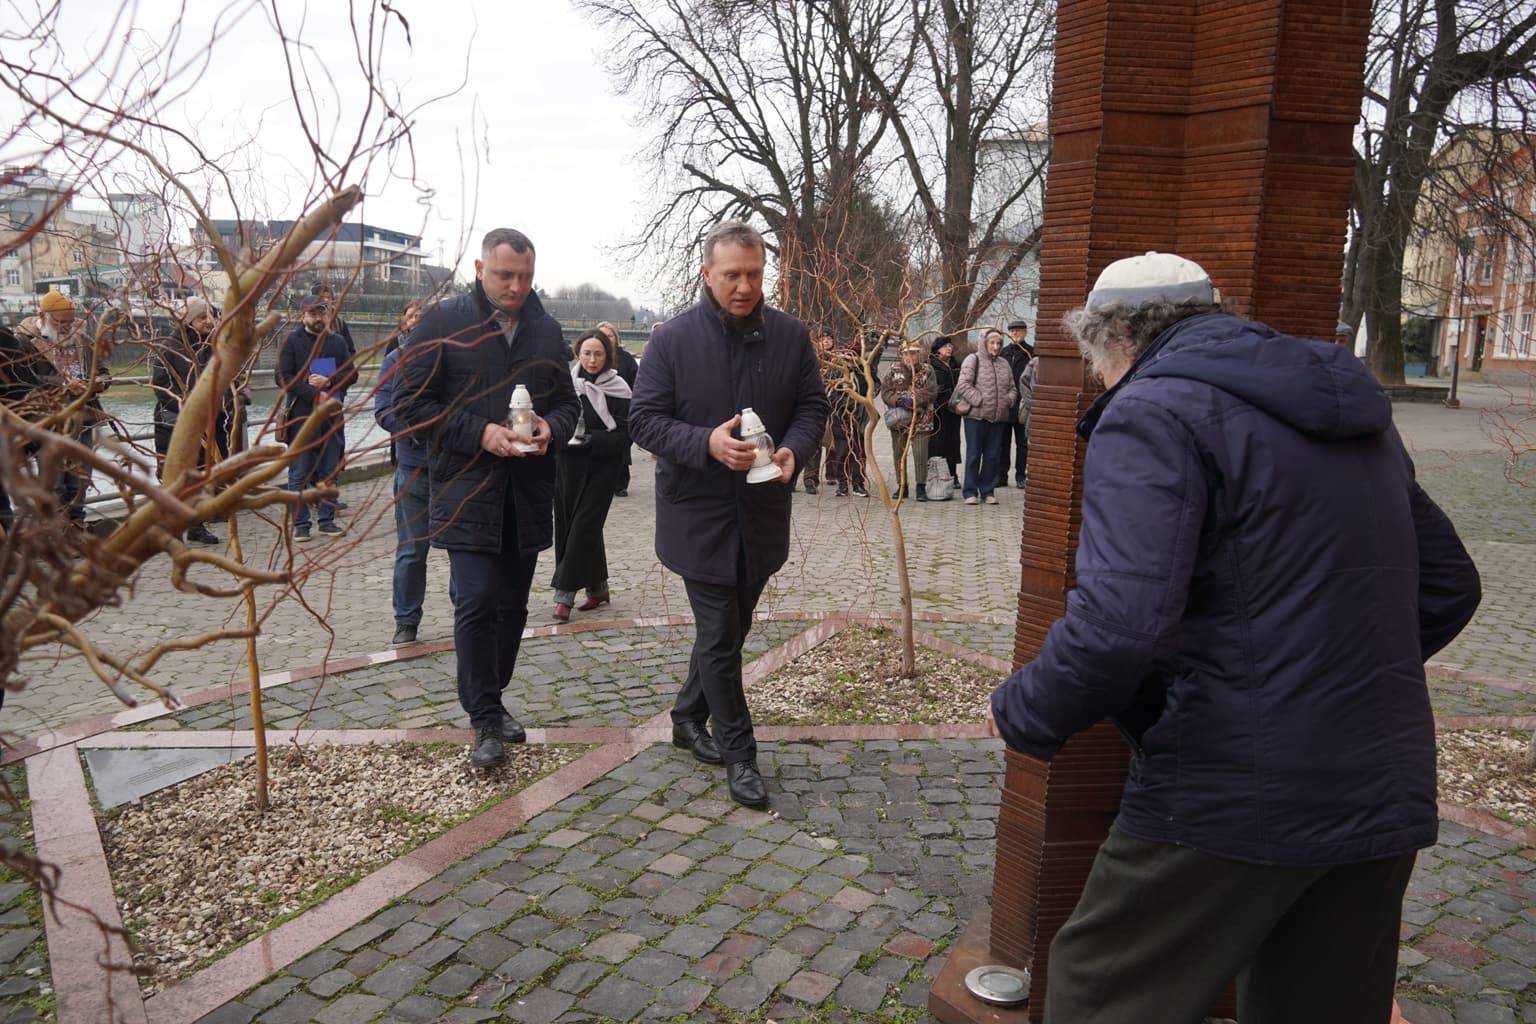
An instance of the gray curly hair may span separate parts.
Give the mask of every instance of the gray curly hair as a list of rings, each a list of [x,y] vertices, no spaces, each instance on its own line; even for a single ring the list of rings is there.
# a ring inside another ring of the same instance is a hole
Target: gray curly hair
[[[1070,311],[1063,317],[1063,326],[1077,341],[1079,349],[1094,374],[1102,378],[1106,371],[1122,360],[1133,362],[1166,330],[1181,321],[1195,316],[1227,311],[1223,303],[1156,301],[1133,306],[1125,303],[1115,303],[1091,309],[1082,307]]]

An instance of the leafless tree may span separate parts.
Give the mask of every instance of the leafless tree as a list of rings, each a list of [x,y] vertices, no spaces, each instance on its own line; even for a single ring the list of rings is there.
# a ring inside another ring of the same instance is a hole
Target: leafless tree
[[[40,3],[18,23],[7,23],[0,55],[0,100],[21,112],[20,120],[0,141],[4,162],[45,169],[71,186],[62,199],[42,211],[31,231],[44,231],[74,196],[129,179],[137,191],[164,198],[166,221],[190,226],[214,256],[227,287],[208,362],[184,397],[159,474],[141,446],[124,443],[99,449],[75,440],[84,426],[102,415],[96,402],[103,378],[91,371],[82,390],[40,390],[23,402],[0,407],[0,475],[18,514],[0,542],[6,584],[0,594],[0,685],[15,691],[28,683],[23,661],[30,651],[72,650],[124,704],[136,704],[135,685],[174,705],[174,695],[154,674],[164,655],[234,638],[247,641],[255,728],[262,729],[254,638],[272,607],[257,607],[256,590],[299,599],[312,563],[296,562],[286,540],[286,507],[335,495],[329,484],[299,494],[282,487],[290,461],[336,428],[337,402],[323,401],[285,446],[266,440],[273,422],[255,424],[256,443],[223,456],[214,435],[220,411],[240,388],[259,347],[286,315],[279,295],[311,243],[332,233],[363,196],[358,183],[400,175],[411,181],[410,125],[413,114],[379,72],[388,40],[410,29],[386,0],[373,0],[350,11],[353,46],[339,48],[346,69],[317,56],[277,3],[237,2],[222,11],[189,60],[172,44],[146,57],[138,44],[137,4],[122,5],[99,50],[82,56],[65,46],[61,6]],[[312,159],[307,180],[287,208],[297,214],[292,230],[260,247],[225,245],[210,213],[214,200],[237,207],[262,187],[233,174],[231,154],[209,151],[177,116],[178,101],[195,87],[229,32],[270,29],[276,65],[286,68],[296,113]],[[107,649],[89,635],[87,621],[97,610],[129,601],[143,573],[167,573],[175,588],[195,598],[238,599],[244,604],[243,624],[206,628],[132,655]],[[92,360],[104,361],[122,331],[154,344],[144,310],[171,304],[161,291],[163,265],[184,259],[169,242],[118,285],[99,312]],[[114,529],[100,538],[70,526],[55,495],[55,477],[74,466],[107,480],[126,510]],[[277,533],[266,565],[248,563],[236,516],[253,513]],[[186,546],[180,535],[195,523],[228,520],[233,548],[228,556]],[[315,98],[342,77],[356,90],[348,115],[322,115]],[[27,241],[23,231],[0,245],[0,256]],[[264,781],[255,799],[266,805]]]
[[[1369,49],[1364,110],[1357,134],[1356,165],[1352,199],[1353,230],[1344,283],[1343,319],[1352,329],[1367,326],[1369,365],[1384,383],[1403,382],[1402,329],[1405,257],[1417,223],[1434,222],[1437,181],[1435,155],[1448,141],[1459,140],[1477,150],[1471,128],[1488,129],[1491,142],[1476,159],[1491,163],[1499,158],[1500,140],[1506,130],[1530,131],[1530,108],[1536,85],[1536,5],[1531,0],[1376,0]],[[1442,179],[1454,188],[1458,175]]]
[[[710,225],[735,216],[766,225],[770,252],[781,264],[780,294],[797,297],[803,290],[793,275],[813,272],[808,254],[829,252],[826,237],[840,234],[852,210],[879,200],[877,155],[891,117],[866,64],[911,65],[913,39],[897,40],[888,27],[901,18],[905,0],[870,0],[849,13],[836,31],[809,0],[778,0],[766,4],[740,0],[580,0],[578,6],[615,37],[615,84],[621,92],[641,100],[641,117],[657,130],[647,156],[659,205],[632,248],[664,262],[679,292],[690,291],[696,281],[698,241]],[[844,37],[865,50],[867,61],[857,60],[841,42]],[[903,76],[886,85],[902,90]]]

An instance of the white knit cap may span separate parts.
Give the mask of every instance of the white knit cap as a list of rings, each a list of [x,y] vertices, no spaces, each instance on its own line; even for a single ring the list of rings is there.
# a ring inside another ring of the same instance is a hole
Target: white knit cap
[[[203,314],[211,312],[211,306],[206,300],[196,297],[186,299],[178,313],[178,319],[183,323],[189,324]]]
[[[1168,253],[1148,252],[1143,255],[1117,260],[1108,265],[1099,276],[1085,303],[1087,309],[1098,309],[1114,304],[1138,306],[1153,302],[1183,303],[1188,302],[1211,303],[1216,301],[1216,293],[1205,270],[1193,261]]]

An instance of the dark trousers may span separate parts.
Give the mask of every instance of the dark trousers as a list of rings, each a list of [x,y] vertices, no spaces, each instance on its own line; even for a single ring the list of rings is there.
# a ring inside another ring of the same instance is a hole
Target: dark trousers
[[[1000,468],[1001,453],[1007,441],[1008,424],[968,418],[964,419],[965,444],[965,472],[963,486],[963,497],[977,496],[984,498],[992,494],[1001,477]]]
[[[501,554],[450,549],[458,694],[473,728],[494,727],[502,714],[501,696],[514,672],[522,634],[526,624],[529,594],[539,554],[518,549],[515,506],[510,492],[505,496]]]
[[[1395,983],[1402,899],[1416,854],[1363,863],[1321,868],[1287,868],[1222,860],[1185,847],[1142,841],[1114,830],[1097,855],[1078,906],[1049,948],[1045,1024],[1198,1024],[1234,977],[1238,985],[1238,1020],[1244,1024],[1388,1024]]]
[[[826,478],[828,482],[863,487],[866,479],[865,456],[862,416],[857,406],[833,404],[831,422],[833,445],[826,464]]]
[[[684,580],[695,621],[696,634],[688,674],[671,714],[674,723],[704,722],[707,717],[713,720],[715,741],[727,764],[755,758],[756,748],[751,719],[742,685],[742,648],[751,626],[753,613],[767,581],[730,586]]]
[[[931,453],[944,457],[951,477],[955,477],[961,458],[961,448],[962,416],[947,409],[939,409],[938,414],[938,431],[930,448]]]
[[[997,485],[1006,485],[1011,463],[1014,468],[1014,478],[1016,483],[1022,483],[1025,479],[1027,471],[1028,437],[1028,424],[1010,423],[1006,425],[1011,438],[1005,436],[1001,451],[999,475],[997,479]]]

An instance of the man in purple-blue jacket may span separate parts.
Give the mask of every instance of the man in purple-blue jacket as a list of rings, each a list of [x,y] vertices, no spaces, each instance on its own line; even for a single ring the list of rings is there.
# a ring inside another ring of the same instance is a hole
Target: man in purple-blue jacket
[[[1436,842],[1436,740],[1423,663],[1467,625],[1480,600],[1479,576],[1447,517],[1417,484],[1383,390],[1348,349],[1290,337],[1225,312],[1200,266],[1168,254],[1151,253],[1111,264],[1066,324],[1107,389],[1077,427],[1088,440],[1075,587],[1037,657],[994,692],[989,715],[1009,747],[1048,760],[1070,736],[1105,718],[1114,719],[1133,750],[1118,820],[1100,850],[1081,899],[1050,948],[1045,1020],[1075,1024],[1199,1020],[1229,981],[1238,980],[1240,1021],[1381,1024],[1390,1020],[1402,897],[1418,850]]]
[[[743,221],[726,221],[711,229],[703,244],[703,298],[694,307],[656,328],[643,354],[630,409],[630,430],[636,444],[658,456],[656,475],[656,549],[662,563],[683,578],[695,619],[696,638],[687,678],[673,710],[673,743],[706,763],[725,763],[731,798],[750,807],[767,804],[767,791],[756,762],[756,746],[741,679],[742,648],[757,602],[768,580],[788,559],[792,479],[822,439],[829,408],[807,327],[798,319],[765,306],[762,289],[765,249],[762,237]],[[781,469],[779,480],[749,485],[745,472],[754,461],[755,447],[736,436],[745,407],[754,410],[778,445],[773,460]],[[715,734],[708,732],[705,719],[714,719]]]

